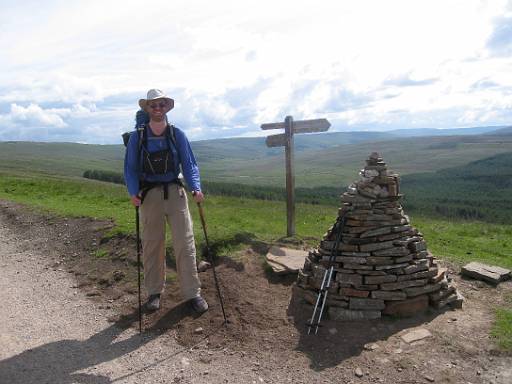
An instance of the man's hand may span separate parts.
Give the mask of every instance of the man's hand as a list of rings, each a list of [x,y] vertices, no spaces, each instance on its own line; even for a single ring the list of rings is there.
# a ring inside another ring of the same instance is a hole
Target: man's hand
[[[193,191],[192,194],[196,203],[200,203],[204,201],[204,194],[200,191]]]
[[[141,200],[139,196],[135,195],[136,196],[131,196],[131,202],[133,205],[137,207],[141,205]]]

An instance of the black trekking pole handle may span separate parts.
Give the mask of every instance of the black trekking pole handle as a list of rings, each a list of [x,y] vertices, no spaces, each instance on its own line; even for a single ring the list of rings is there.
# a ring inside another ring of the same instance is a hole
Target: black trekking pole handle
[[[135,206],[136,214],[136,227],[137,255],[138,289],[138,311],[139,329],[139,333],[142,334],[142,315],[141,292],[141,273],[140,269],[141,263],[141,246],[140,233],[139,206]]]
[[[215,262],[213,259],[213,255],[211,254],[207,232],[207,228],[203,210],[201,203],[197,201],[197,204],[199,211],[200,218],[205,239],[207,254],[209,260],[211,264],[215,283],[224,319],[224,324],[227,325],[227,319],[224,308],[223,299],[220,290],[215,268]]]

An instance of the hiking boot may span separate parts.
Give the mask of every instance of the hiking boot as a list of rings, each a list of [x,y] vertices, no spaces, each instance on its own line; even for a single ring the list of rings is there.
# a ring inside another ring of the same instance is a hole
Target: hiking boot
[[[208,262],[202,260],[202,261],[199,262],[197,266],[197,270],[199,273],[204,272],[208,269],[211,268],[211,264]]]
[[[160,307],[160,294],[154,294],[150,295],[147,302],[146,303],[146,309],[150,311],[155,311],[159,309]]]
[[[198,296],[194,298],[190,300],[190,301],[192,308],[197,314],[201,314],[207,311],[209,307],[205,299],[200,296]]]

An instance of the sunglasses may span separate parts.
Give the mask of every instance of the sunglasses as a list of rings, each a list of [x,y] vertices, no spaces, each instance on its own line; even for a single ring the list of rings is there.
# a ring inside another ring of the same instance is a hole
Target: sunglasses
[[[162,103],[155,104],[151,104],[148,106],[152,109],[155,109],[160,108],[158,109],[163,109],[167,107],[167,104],[162,102]]]

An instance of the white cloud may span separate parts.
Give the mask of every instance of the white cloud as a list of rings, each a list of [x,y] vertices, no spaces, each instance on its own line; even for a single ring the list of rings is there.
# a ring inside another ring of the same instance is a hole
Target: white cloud
[[[59,110],[55,109],[45,110],[35,104],[30,104],[27,108],[16,104],[11,104],[10,114],[0,115],[0,122],[5,125],[18,127],[29,126],[31,127],[36,126],[64,128],[68,126],[61,117],[62,114],[68,114],[68,110]]]
[[[0,116],[0,123],[23,129],[21,121],[60,129],[72,126],[77,141],[117,142],[119,133],[131,127],[138,99],[151,87],[161,88],[176,96],[176,107],[170,116],[197,139],[235,135],[260,134],[259,125],[264,122],[281,121],[288,113],[300,118],[328,117],[333,120],[333,129],[429,126],[500,124],[509,115],[512,84],[512,60],[509,55],[511,2],[470,0],[463,2],[397,0],[392,2],[369,0],[336,2],[325,0],[268,1],[226,1],[155,0],[147,5],[131,0],[73,2],[54,0],[42,7],[31,1],[3,4],[0,16],[0,110],[9,111]],[[24,109],[18,116],[8,107],[12,104]],[[62,134],[49,128],[48,135]]]
[[[46,73],[35,73],[27,71],[20,77],[4,82],[4,91],[0,93],[0,102],[33,102],[37,103],[50,102],[79,103],[101,101],[107,93],[99,80],[71,75],[64,72],[58,73],[53,71]],[[112,93],[113,89],[108,92]]]

